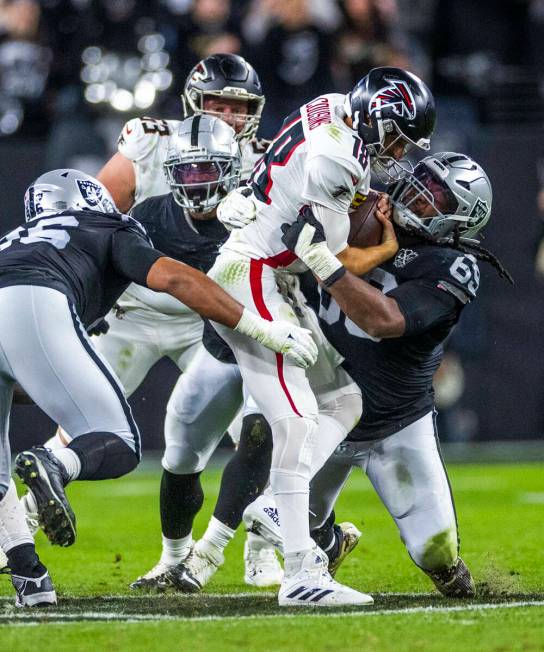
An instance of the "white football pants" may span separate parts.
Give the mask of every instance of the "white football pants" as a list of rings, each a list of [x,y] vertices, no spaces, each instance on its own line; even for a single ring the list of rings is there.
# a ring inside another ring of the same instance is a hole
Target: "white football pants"
[[[310,501],[311,527],[316,528],[322,525],[329,516],[340,493],[353,468],[359,467],[366,473],[374,488],[397,525],[401,538],[414,562],[426,571],[453,565],[458,554],[458,537],[455,511],[447,474],[440,453],[433,413],[428,413],[417,421],[400,431],[381,440],[360,442],[346,441],[340,444],[311,483]],[[364,511],[364,504],[358,507]]]

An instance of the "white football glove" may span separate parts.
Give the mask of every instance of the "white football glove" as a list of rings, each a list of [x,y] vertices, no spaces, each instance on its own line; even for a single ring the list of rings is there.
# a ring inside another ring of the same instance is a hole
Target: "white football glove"
[[[323,227],[314,216],[310,206],[305,206],[301,210],[296,221],[292,225],[284,224],[280,227],[283,233],[282,240],[286,247],[296,255],[323,283],[327,288],[344,275],[346,270],[338,259],[328,248]]]
[[[254,202],[250,197],[252,193],[251,189],[247,187],[241,187],[230,192],[219,204],[217,210],[217,219],[230,231],[233,229],[242,228],[254,220],[256,216],[256,206]]]
[[[309,330],[285,321],[267,321],[248,310],[244,309],[241,319],[234,329],[250,337],[275,352],[281,354],[298,366],[305,369],[315,364],[318,354],[318,350]]]

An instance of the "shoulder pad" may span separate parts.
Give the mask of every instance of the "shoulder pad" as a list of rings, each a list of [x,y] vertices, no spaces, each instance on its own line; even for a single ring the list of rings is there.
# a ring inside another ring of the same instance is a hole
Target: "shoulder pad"
[[[118,151],[124,156],[132,161],[139,161],[146,157],[157,145],[161,137],[168,136],[173,132],[169,121],[146,117],[130,119],[123,128],[118,140]]]
[[[479,286],[480,272],[476,258],[471,254],[461,252],[451,248],[431,246],[416,246],[412,248],[403,248],[398,251],[392,263],[395,272],[408,280],[418,278],[432,280],[437,282],[437,287],[453,295],[465,304],[475,297]]]

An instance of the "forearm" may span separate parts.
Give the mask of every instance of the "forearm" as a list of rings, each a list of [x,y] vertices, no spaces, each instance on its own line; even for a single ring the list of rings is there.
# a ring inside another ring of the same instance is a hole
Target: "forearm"
[[[147,281],[147,286],[154,290],[167,292],[204,317],[222,324],[230,328],[235,328],[242,316],[243,306],[234,299],[217,284],[203,273],[196,269],[165,257],[160,259],[149,271]]]
[[[396,253],[397,247],[389,243],[385,243],[380,245],[365,248],[353,247],[349,246],[337,255],[337,257],[347,270],[356,276],[363,276],[376,267],[382,264],[389,259]]]
[[[327,289],[344,313],[358,326],[373,337],[388,338],[399,337],[403,335],[406,327],[405,320],[396,301],[384,294],[361,279],[348,272],[331,286]]]

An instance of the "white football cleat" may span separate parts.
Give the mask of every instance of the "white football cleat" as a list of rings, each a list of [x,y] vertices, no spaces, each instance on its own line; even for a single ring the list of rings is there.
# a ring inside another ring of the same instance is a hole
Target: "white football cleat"
[[[369,595],[359,592],[332,579],[327,569],[328,563],[328,557],[321,549],[316,546],[304,556],[301,568],[296,574],[288,578],[284,578],[279,591],[278,600],[280,606],[300,606],[333,607],[351,605],[358,605],[362,606],[373,604],[373,598]]]
[[[267,587],[281,584],[283,577],[283,570],[278,560],[274,547],[269,544],[263,537],[249,532],[244,547],[244,559],[245,569],[244,580],[246,584],[258,587]]]
[[[196,544],[186,560],[168,571],[165,575],[167,583],[164,588],[171,586],[181,592],[199,592],[209,581],[219,568],[224,562],[224,556],[221,550],[214,545],[201,538]]]
[[[273,496],[266,494],[260,496],[244,510],[243,516],[243,520],[246,531],[251,533],[258,534],[281,553],[283,549],[283,540],[281,535],[278,511]]]

